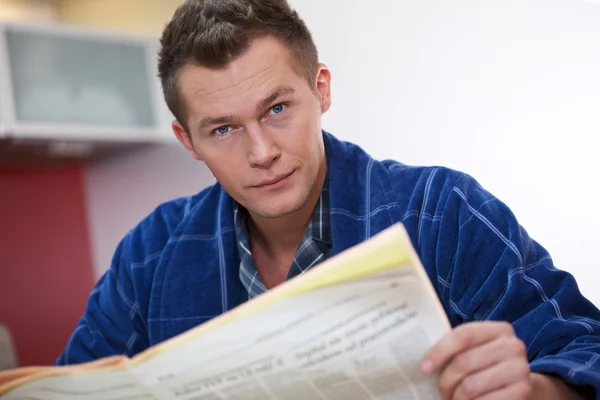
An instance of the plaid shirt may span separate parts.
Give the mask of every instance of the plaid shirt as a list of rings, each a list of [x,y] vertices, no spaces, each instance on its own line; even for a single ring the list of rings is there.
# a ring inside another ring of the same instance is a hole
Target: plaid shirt
[[[331,254],[331,238],[329,201],[327,180],[326,180],[318,202],[302,238],[286,279],[290,279],[306,271],[315,265],[327,259]],[[234,207],[234,222],[237,246],[240,259],[240,279],[247,291],[250,299],[268,290],[261,279],[252,256],[248,242],[247,232],[242,217],[246,211],[243,207],[236,203]]]

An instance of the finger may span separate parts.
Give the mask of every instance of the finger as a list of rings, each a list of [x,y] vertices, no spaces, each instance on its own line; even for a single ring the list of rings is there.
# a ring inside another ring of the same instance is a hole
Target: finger
[[[514,386],[520,387],[523,385],[531,387],[530,369],[526,360],[512,359],[503,363],[496,364],[489,368],[477,372],[464,378],[457,387],[452,396],[446,398],[456,400],[463,400],[480,398],[482,396],[495,393]],[[512,399],[514,397],[504,397]]]
[[[498,390],[475,398],[477,400],[503,400],[507,399],[516,400],[529,400],[533,399],[533,391],[531,385],[526,382],[521,382]]]
[[[446,335],[426,354],[421,363],[421,369],[426,374],[435,372],[450,361],[457,354],[463,352],[467,349],[478,346],[484,343],[491,341],[500,336],[514,336],[514,330],[510,324],[506,322],[497,322],[487,321],[485,322],[479,322],[467,323],[459,326]]]
[[[459,384],[467,377],[479,371],[484,370],[509,359],[517,359],[527,365],[525,344],[514,336],[512,337],[501,337],[477,347],[469,349],[453,358],[443,371],[438,382],[440,392],[444,398],[451,398]]]

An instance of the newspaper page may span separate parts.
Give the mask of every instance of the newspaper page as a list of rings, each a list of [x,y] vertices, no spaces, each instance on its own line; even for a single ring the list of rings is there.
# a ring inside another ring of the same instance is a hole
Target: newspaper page
[[[213,332],[178,346],[171,351],[159,354],[133,368],[133,373],[161,399],[201,400],[274,399],[289,400],[312,399],[335,400],[398,399],[439,399],[436,376],[426,377],[419,370],[419,362],[431,346],[447,332],[448,324],[432,299],[423,279],[412,266],[399,266],[355,279],[323,287],[286,298],[246,318],[239,318]]]
[[[10,391],[4,395],[0,395],[0,400],[104,400],[159,400],[147,388],[143,387],[136,377],[128,370],[113,370],[104,372],[88,372],[50,377],[31,381]]]
[[[366,400],[371,399],[418,400],[439,399],[436,376],[423,376],[418,367],[422,357],[451,327],[402,225],[398,225],[374,238],[327,261],[320,266],[199,327],[141,353],[129,362],[108,359],[97,361],[111,367],[103,370],[67,369],[57,375],[33,380],[0,395],[0,400],[58,400],[71,399],[94,400],[239,400]]]

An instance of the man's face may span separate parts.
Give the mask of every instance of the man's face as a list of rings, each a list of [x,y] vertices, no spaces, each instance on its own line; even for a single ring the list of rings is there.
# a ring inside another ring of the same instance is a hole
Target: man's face
[[[292,57],[280,42],[270,36],[254,40],[249,50],[222,69],[211,69],[191,64],[183,66],[178,79],[179,92],[185,106],[189,136],[176,120],[172,125],[178,138],[195,158],[204,161],[222,187],[252,214],[264,218],[276,218],[301,209],[309,197],[321,188],[316,184],[324,177],[326,166],[320,119],[330,104],[330,74],[324,65],[320,66],[315,87],[311,89],[306,78],[294,69]]]

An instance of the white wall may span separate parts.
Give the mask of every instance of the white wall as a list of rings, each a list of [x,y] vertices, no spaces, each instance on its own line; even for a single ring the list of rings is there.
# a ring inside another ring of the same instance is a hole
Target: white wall
[[[291,0],[312,31],[324,62],[330,66],[333,76],[333,106],[323,125],[339,137],[358,143],[378,158],[393,158],[409,164],[444,165],[468,172],[511,207],[529,233],[550,251],[557,266],[574,273],[584,294],[600,306],[600,263],[597,250],[600,245],[600,187],[600,4],[578,0],[412,0],[373,0],[369,1],[337,0]]]
[[[178,144],[170,144],[124,152],[114,156],[97,160],[86,165],[84,176],[93,261],[94,267],[98,276],[108,269],[116,246],[123,236],[143,218],[160,204],[173,198],[194,194],[214,182],[213,176],[203,163],[196,161]]]
[[[584,294],[600,306],[600,262],[594,251],[600,242],[600,214],[595,210],[600,205],[598,141],[600,130],[600,4],[575,0],[412,0],[291,0],[313,31],[322,59],[333,71],[333,107],[324,120],[324,127],[339,137],[360,144],[377,158],[392,158],[411,164],[440,164],[468,172],[511,207],[530,234],[548,248],[558,266],[573,272]],[[91,164],[87,170],[87,186],[95,259],[99,273],[107,267],[116,243],[140,218],[165,199],[195,192],[213,181],[207,169],[177,148],[166,146]]]

